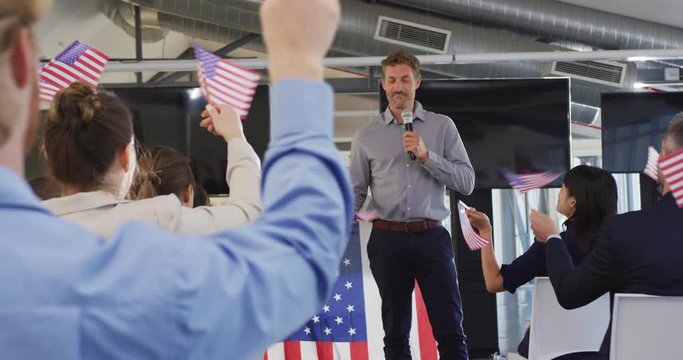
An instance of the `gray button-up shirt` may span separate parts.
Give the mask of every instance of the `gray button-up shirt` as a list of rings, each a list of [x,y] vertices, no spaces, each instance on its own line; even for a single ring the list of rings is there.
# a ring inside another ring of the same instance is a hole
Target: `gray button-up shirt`
[[[425,111],[420,103],[416,102],[413,129],[420,134],[429,152],[429,160],[423,164],[418,160],[411,161],[403,148],[403,126],[395,121],[388,108],[369,124],[360,129],[352,143],[350,169],[355,198],[353,207],[357,212],[365,201],[369,186],[372,193],[369,209],[377,210],[381,219],[393,221],[409,221],[425,219],[442,220],[449,216],[449,210],[445,205],[445,187],[466,195],[470,194],[474,188],[474,171],[458,132],[452,120],[444,115]]]

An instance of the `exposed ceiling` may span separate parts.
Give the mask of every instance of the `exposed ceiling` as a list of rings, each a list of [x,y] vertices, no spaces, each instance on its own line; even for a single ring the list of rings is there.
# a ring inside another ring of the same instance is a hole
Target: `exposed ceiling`
[[[603,0],[599,1],[575,0],[342,0],[343,17],[338,36],[333,47],[334,54],[348,56],[381,56],[398,45],[376,40],[374,34],[378,17],[383,16],[451,31],[450,43],[445,44],[446,51],[456,53],[476,53],[526,51],[540,52],[600,49],[683,48],[683,11],[678,11],[680,0]],[[142,4],[144,28],[151,32],[162,29],[162,33],[153,33],[146,39],[161,40],[142,44],[144,59],[175,59],[187,53],[193,39],[200,39],[205,48],[214,51],[248,34],[260,32],[257,13],[258,4],[250,0],[176,0],[172,2],[159,0],[57,0],[46,18],[37,25],[36,32],[42,59],[50,59],[75,38],[103,50],[114,59],[135,59],[135,41],[130,34],[133,21],[131,4]],[[427,69],[438,74],[459,77],[514,77],[545,76],[551,73],[551,63],[512,62],[492,64],[433,66]],[[575,101],[595,106],[601,91],[632,91],[636,77],[635,64],[631,62],[626,69],[626,80],[622,89],[590,81],[573,81],[572,97]],[[375,86],[377,72],[367,68],[328,69],[327,78],[352,79],[370,77],[359,90]],[[657,83],[663,83],[665,67],[681,67],[677,61],[640,63],[637,74]],[[264,56],[262,42],[258,38],[225,55],[235,58]],[[340,110],[348,112],[356,103],[363,103],[362,110],[374,109],[375,105],[352,95],[339,95]],[[133,73],[104,73],[102,83],[134,83],[137,79]],[[360,121],[367,121],[367,116],[349,117],[345,126],[340,127],[339,136],[345,138]],[[158,79],[154,72],[143,73],[143,80]],[[412,48],[417,54],[431,52]],[[596,118],[595,114],[587,114],[588,119]],[[346,91],[354,87],[346,84]]]
[[[683,28],[683,11],[681,11],[681,0],[598,0],[559,0],[561,2],[604,11],[615,14],[621,15],[676,27]]]

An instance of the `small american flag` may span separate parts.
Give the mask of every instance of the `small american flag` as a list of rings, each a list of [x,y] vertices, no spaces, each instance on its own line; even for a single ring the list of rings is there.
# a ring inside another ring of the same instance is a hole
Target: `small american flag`
[[[643,173],[656,181],[658,180],[657,170],[657,166],[659,159],[659,154],[651,145],[648,149],[648,157],[645,169],[644,169]]]
[[[683,208],[683,149],[674,153],[664,156],[659,159],[659,166],[670,189],[680,209]]]
[[[551,183],[562,174],[558,174],[547,172],[524,174],[515,174],[504,168],[501,172],[511,186],[513,188],[517,190],[521,193],[525,193],[531,190],[540,188]]]
[[[239,66],[217,56],[203,49],[196,42],[194,47],[198,68],[198,79],[203,93],[208,103],[213,105],[220,104],[228,104],[234,107],[242,119],[247,117],[257,86],[261,76],[258,72]]]
[[[44,101],[50,101],[56,92],[69,86],[75,82],[81,82],[93,87],[97,87],[99,80],[109,58],[106,54],[88,45],[77,41],[75,41],[42,68],[40,75],[40,98]]]
[[[467,217],[466,210],[470,208],[463,202],[459,200],[458,205],[459,218],[462,232],[465,241],[469,249],[472,251],[480,249],[485,246],[489,243],[489,241],[475,232]]]

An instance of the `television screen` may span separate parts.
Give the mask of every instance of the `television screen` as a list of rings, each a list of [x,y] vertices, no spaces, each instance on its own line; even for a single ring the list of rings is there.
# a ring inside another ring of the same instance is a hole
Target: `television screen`
[[[159,88],[111,88],[128,106],[132,113],[136,137],[146,148],[158,145],[168,146],[176,149],[191,159],[196,180],[204,187],[209,195],[230,193],[225,180],[227,153],[225,141],[220,137],[209,133],[199,126],[200,114],[205,107],[206,103],[199,89],[194,87],[163,87]],[[245,137],[262,160],[270,138],[268,86],[263,85],[258,87],[248,116],[243,122]]]
[[[504,168],[516,173],[550,172],[560,173],[569,169],[571,161],[570,154],[570,133],[569,110],[570,106],[569,79],[563,78],[543,79],[484,79],[462,80],[450,79],[442,80],[424,79],[416,93],[416,98],[426,110],[447,115],[453,120],[463,141],[476,174],[476,187],[481,189],[502,188],[510,187],[500,172]],[[386,93],[380,89],[380,99],[381,112],[387,107]],[[558,179],[550,186],[559,186],[562,180]]]
[[[672,92],[670,93],[604,93],[601,97],[603,169],[615,173],[641,173],[645,167],[647,159],[647,147],[653,146],[660,151],[661,140],[666,131],[667,125],[676,113],[683,111],[683,92]]]

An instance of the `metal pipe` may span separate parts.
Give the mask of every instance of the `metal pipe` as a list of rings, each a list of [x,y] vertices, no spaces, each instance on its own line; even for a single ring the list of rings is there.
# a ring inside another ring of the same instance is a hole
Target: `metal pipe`
[[[612,50],[581,52],[560,51],[556,52],[516,52],[449,55],[421,55],[417,56],[423,65],[448,64],[475,64],[524,61],[529,62],[570,61],[605,60],[640,61],[662,59],[683,59],[683,49],[646,49],[642,50]],[[196,60],[144,60],[139,62],[133,61],[110,61],[105,68],[105,72],[169,71],[196,71]],[[379,66],[384,56],[370,56],[368,57],[336,57],[326,58],[323,62],[325,66]],[[229,61],[245,67],[255,69],[265,69],[268,65],[268,59],[264,58],[257,59],[233,59]]]

